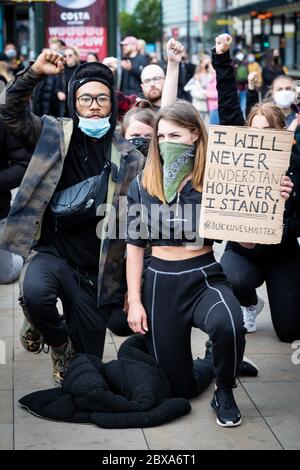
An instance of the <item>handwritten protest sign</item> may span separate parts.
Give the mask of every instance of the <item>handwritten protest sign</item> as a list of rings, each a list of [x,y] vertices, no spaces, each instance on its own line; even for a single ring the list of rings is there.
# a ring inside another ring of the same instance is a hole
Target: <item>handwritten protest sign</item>
[[[284,200],[280,195],[280,183],[289,165],[292,144],[294,136],[292,132],[283,130],[258,129],[242,127],[218,126],[210,126],[209,137],[200,221],[200,236],[207,238],[227,240],[250,243],[273,244],[280,243],[282,237]]]

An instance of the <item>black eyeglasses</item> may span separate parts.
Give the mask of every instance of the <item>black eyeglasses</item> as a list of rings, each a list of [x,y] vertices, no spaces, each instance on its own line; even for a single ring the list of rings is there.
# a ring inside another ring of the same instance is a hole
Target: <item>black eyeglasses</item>
[[[90,107],[95,99],[96,102],[99,107],[104,107],[109,105],[111,101],[109,96],[103,95],[99,95],[96,97],[91,96],[87,94],[83,95],[78,98],[77,99],[81,107]]]

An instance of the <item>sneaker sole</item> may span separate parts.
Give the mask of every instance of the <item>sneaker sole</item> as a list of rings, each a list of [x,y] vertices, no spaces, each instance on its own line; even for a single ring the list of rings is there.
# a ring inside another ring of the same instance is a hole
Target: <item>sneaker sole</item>
[[[247,327],[247,333],[254,333],[257,329],[256,325],[255,327],[254,325],[253,327],[248,329]]]
[[[264,301],[264,300],[259,297],[258,307],[257,310],[256,317],[260,314],[264,307],[265,302]],[[256,323],[254,326],[248,329],[247,327],[247,333],[252,333],[258,330],[257,329],[257,328]]]
[[[244,356],[243,359],[245,361],[250,364],[259,372],[259,369],[255,362],[248,358],[249,357]]]
[[[219,421],[218,417],[216,420],[216,422],[217,424],[222,427],[236,427],[242,424],[242,420],[241,419],[236,423],[228,422],[225,424]]]
[[[236,427],[242,424],[242,419],[240,418],[238,422],[234,423],[231,421],[226,422],[228,423],[222,423],[219,419],[217,416],[216,422],[219,426],[224,427]],[[216,413],[217,413],[217,409],[216,408],[213,399],[210,403],[212,410]]]

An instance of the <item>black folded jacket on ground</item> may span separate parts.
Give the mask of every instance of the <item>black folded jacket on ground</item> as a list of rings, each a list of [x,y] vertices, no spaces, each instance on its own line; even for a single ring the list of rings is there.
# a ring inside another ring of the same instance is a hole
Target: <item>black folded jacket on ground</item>
[[[192,409],[189,401],[184,398],[172,398],[169,382],[163,370],[157,366],[154,359],[148,352],[143,337],[139,335],[134,335],[126,340],[120,348],[118,354],[118,359],[104,364],[94,356],[78,354],[73,358],[67,371],[62,389],[53,389],[35,392],[21,398],[19,404],[35,415],[45,419],[82,423],[93,423],[104,428],[128,428],[157,426],[188,413]],[[212,366],[209,361],[197,359],[197,366],[199,374],[199,366],[203,365],[203,388],[209,385],[213,377]]]

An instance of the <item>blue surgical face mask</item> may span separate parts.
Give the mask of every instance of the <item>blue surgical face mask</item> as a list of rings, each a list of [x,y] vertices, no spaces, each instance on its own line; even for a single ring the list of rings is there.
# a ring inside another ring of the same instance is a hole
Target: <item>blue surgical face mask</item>
[[[78,116],[79,120],[78,126],[80,130],[90,137],[98,139],[100,139],[107,134],[110,129],[111,125],[109,121],[110,120],[110,116],[104,118],[94,119],[89,118],[85,118]]]

